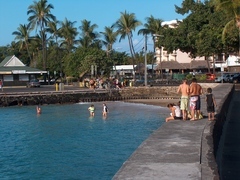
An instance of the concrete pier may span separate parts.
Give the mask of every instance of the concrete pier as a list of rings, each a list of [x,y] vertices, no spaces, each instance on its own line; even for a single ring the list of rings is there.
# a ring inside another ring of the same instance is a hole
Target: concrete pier
[[[175,120],[164,124],[139,146],[139,147],[123,165],[113,178],[114,180],[123,179],[131,179],[142,180],[151,179],[171,180],[176,179],[180,180],[193,179],[219,179],[217,166],[214,155],[213,138],[213,130],[215,122],[209,121],[208,122],[206,110],[205,95],[202,95],[201,99],[202,103],[202,111],[206,118],[196,121],[187,121]],[[212,89],[218,105],[218,111],[219,111],[231,92],[233,86],[229,84],[221,84]]]
[[[220,179],[226,180],[233,179],[240,179],[240,170],[239,172],[240,164],[240,146],[239,142],[240,140],[240,108],[239,110],[240,104],[240,85],[236,85],[235,88],[230,106],[229,105],[228,113],[225,124],[224,125],[223,131],[218,150],[217,155],[217,161],[220,174]]]

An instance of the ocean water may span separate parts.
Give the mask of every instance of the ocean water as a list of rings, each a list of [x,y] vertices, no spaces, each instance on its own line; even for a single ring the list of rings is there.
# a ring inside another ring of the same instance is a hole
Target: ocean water
[[[87,108],[91,105],[89,103],[62,105],[51,105],[41,106],[42,110],[42,115],[36,115],[36,106],[28,106],[0,108],[0,179],[98,179],[111,179],[123,164],[144,140],[155,130],[159,128],[164,121],[164,119],[169,112],[164,108],[157,106],[119,102],[106,102],[110,112],[105,120],[101,115],[102,103],[98,102],[94,104],[96,109],[94,118],[90,118]]]

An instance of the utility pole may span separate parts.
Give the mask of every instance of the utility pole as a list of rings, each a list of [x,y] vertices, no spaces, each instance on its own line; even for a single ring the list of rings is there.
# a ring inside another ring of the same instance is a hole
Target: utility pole
[[[147,85],[147,34],[145,34],[145,43],[144,47],[145,55],[145,69],[144,73],[145,77],[144,76],[145,88]]]

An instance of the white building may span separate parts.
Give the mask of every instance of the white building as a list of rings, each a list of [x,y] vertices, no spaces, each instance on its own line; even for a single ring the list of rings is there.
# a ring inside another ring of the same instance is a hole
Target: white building
[[[240,72],[240,57],[238,56],[230,55],[225,62],[221,63],[217,63],[216,62],[215,67],[220,68],[221,68],[221,71],[223,71],[227,69],[228,72]]]

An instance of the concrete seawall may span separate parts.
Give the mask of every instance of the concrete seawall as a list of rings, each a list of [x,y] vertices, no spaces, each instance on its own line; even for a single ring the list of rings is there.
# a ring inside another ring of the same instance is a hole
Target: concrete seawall
[[[228,180],[229,179],[240,179],[240,173],[239,169],[240,165],[240,146],[239,142],[240,138],[240,120],[239,122],[240,112],[239,108],[240,106],[240,85],[236,83],[235,87],[231,100],[230,106],[226,106],[225,109],[225,114],[226,118],[223,122],[219,122],[225,125],[223,125],[222,133],[216,154],[216,156],[219,172],[220,179]]]
[[[224,122],[227,114],[224,109],[229,105],[231,98],[233,86],[228,84],[220,84],[212,89],[218,105],[217,112],[217,118],[220,120],[214,121],[208,121],[206,117],[203,119],[196,121],[173,121],[164,124],[157,130],[146,140],[142,143],[139,147],[123,165],[113,178],[114,180],[121,179],[164,179],[168,180],[176,179],[180,179],[184,180],[189,179],[219,179],[218,167],[215,158],[215,153],[217,150]],[[206,104],[204,100],[205,96],[201,96],[202,104],[202,111],[205,116],[207,115],[206,110]]]
[[[85,102],[108,101],[115,101],[131,99],[170,99],[179,98],[179,95],[176,93],[178,86],[160,86],[158,87],[131,87],[120,89],[99,89],[93,90],[77,88],[73,90],[55,91],[39,91],[35,89],[29,92],[9,92],[5,91],[0,93],[0,107],[6,106],[25,105],[48,104],[59,104],[70,103]],[[205,83],[207,84],[203,84],[203,87],[209,87],[207,86],[213,87],[218,84]]]

